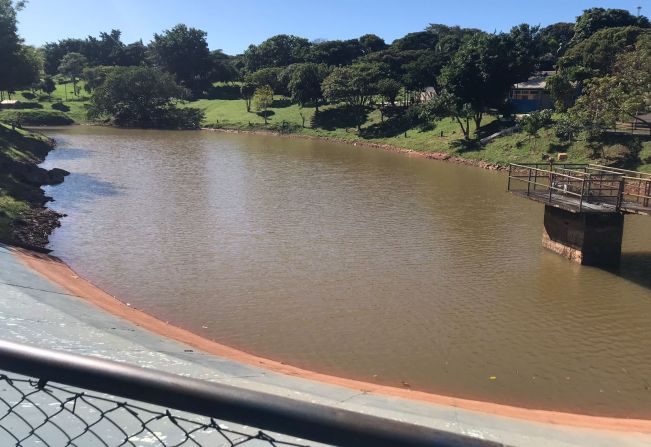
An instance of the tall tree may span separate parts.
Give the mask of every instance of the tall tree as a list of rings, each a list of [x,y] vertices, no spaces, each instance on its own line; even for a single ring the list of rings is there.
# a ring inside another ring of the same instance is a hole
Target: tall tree
[[[195,128],[199,126],[204,113],[198,109],[186,108],[180,109],[176,107],[176,103],[188,94],[188,90],[176,84],[172,75],[151,67],[117,67],[109,71],[105,81],[97,88],[93,92],[90,103],[89,114],[90,118],[108,118],[118,125],[127,126],[177,128]]]
[[[82,76],[88,62],[84,55],[77,53],[68,53],[62,60],[59,69],[59,73],[70,78],[72,82],[75,96],[78,95],[77,83]]]
[[[622,9],[607,9],[595,7],[590,9],[585,10],[581,16],[577,17],[573,41],[577,43],[588,38],[601,29],[631,26],[643,28],[648,28],[651,26],[649,20],[644,16],[634,16],[629,11]]]
[[[329,71],[327,66],[323,64],[306,63],[304,64],[297,64],[295,68],[292,72],[288,87],[293,101],[298,103],[302,106],[308,102],[312,102],[318,113],[319,103],[323,96],[321,85]]]
[[[460,124],[460,117],[467,118],[469,107],[472,112],[472,118],[475,124],[475,132],[480,128],[483,115],[490,109],[497,109],[502,106],[513,83],[525,78],[532,70],[531,59],[520,54],[521,48],[517,45],[517,41],[511,34],[499,34],[497,35],[476,35],[466,42],[443,70],[439,78],[439,84],[449,95],[438,109],[443,110],[447,109],[453,112]],[[469,138],[468,127],[462,129],[465,137]]]
[[[189,28],[182,23],[173,28],[165,31],[161,34],[155,34],[154,39],[149,45],[155,64],[174,75],[177,83],[187,88],[196,96],[209,87],[212,68],[211,58],[206,39],[207,33],[195,28]]]
[[[247,72],[253,72],[265,67],[284,67],[293,63],[303,62],[310,44],[308,40],[303,38],[291,35],[281,34],[272,37],[264,41],[259,45],[250,45],[243,55]]]

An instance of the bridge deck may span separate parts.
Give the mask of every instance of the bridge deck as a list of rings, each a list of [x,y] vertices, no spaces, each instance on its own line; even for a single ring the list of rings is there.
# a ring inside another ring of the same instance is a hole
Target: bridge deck
[[[509,168],[509,192],[522,197],[575,213],[623,213],[651,215],[651,174],[647,174],[596,165],[580,164],[534,164],[520,165],[512,164]]]

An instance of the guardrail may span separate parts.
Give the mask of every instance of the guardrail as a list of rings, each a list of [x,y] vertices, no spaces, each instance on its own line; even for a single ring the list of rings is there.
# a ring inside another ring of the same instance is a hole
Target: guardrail
[[[575,206],[581,212],[586,204],[599,204],[613,207],[617,212],[621,208],[624,186],[624,177],[620,173],[599,169],[592,165],[582,164],[546,164],[535,163],[531,164],[509,164],[508,191],[519,191],[525,194],[550,203],[556,201]]]
[[[496,446],[500,444],[397,421],[221,384],[197,380],[101,359],[60,352],[0,340],[0,370],[24,376],[18,377],[0,373],[0,440],[4,439],[15,445],[76,446],[99,445],[105,446],[168,445],[181,446],[265,444],[275,446],[304,446],[309,441],[335,446],[414,447]],[[174,414],[169,409],[183,413]]]

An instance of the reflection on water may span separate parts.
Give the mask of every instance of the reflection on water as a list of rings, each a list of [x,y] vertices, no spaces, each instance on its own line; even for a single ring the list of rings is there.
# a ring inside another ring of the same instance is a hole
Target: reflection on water
[[[51,239],[51,248],[83,275],[118,296],[166,320],[232,346],[306,368],[359,379],[439,393],[531,407],[623,416],[651,417],[651,355],[651,285],[648,278],[651,265],[651,218],[626,217],[623,270],[616,273],[576,265],[541,248],[543,206],[506,194],[503,174],[324,142],[200,132],[169,132],[76,127],[49,132],[62,143],[45,162],[74,172],[62,185],[47,188],[56,208],[68,214]],[[67,148],[88,151],[87,156],[71,157]]]

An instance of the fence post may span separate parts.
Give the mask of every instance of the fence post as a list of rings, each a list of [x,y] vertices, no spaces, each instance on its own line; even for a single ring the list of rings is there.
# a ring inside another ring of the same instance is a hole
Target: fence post
[[[510,191],[511,180],[512,172],[512,168],[513,166],[510,162],[509,166],[508,177],[507,191]]]
[[[582,210],[582,207],[584,195],[586,181],[585,176],[582,181],[581,193],[580,198],[579,211],[581,214]]]
[[[621,205],[622,205],[624,190],[624,181],[625,181],[624,177],[620,177],[619,191],[617,200],[617,204],[616,211],[620,211]]]
[[[549,193],[549,202],[550,204],[552,200],[553,186],[555,182],[554,181],[554,175],[556,175],[552,172],[550,172],[550,176]]]
[[[532,172],[532,168],[528,168],[528,174],[527,189],[527,193],[528,197],[530,195],[531,181]]]

